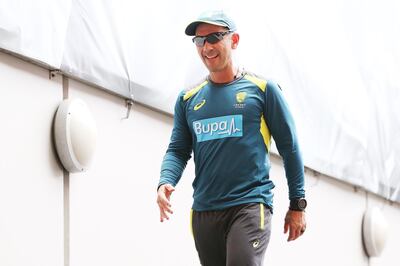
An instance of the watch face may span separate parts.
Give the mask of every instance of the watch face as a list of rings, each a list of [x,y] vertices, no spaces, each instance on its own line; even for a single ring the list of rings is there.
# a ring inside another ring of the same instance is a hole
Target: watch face
[[[301,198],[297,199],[294,199],[290,201],[290,205],[289,209],[297,211],[304,211],[307,205],[307,202],[305,198]]]
[[[306,199],[302,198],[303,199],[299,199],[298,202],[298,207],[301,209],[305,209],[307,205],[307,203]]]

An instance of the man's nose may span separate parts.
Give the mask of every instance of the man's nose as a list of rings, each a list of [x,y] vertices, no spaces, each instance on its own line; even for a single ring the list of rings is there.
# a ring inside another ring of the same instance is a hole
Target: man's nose
[[[202,47],[204,51],[208,51],[207,50],[213,49],[213,45],[211,44],[206,40],[205,41],[203,47]]]

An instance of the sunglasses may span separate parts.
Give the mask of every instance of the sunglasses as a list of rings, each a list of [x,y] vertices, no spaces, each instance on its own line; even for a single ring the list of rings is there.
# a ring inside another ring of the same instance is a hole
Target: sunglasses
[[[211,44],[213,44],[217,43],[222,40],[224,36],[232,32],[233,31],[227,31],[225,32],[216,32],[209,34],[205,36],[197,36],[192,39],[193,43],[198,47],[203,47],[206,41]]]

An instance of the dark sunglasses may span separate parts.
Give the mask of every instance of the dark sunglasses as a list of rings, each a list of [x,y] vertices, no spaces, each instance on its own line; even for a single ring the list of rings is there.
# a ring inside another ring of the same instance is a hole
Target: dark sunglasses
[[[233,31],[227,31],[225,32],[216,32],[209,34],[205,36],[197,36],[192,39],[193,43],[197,46],[199,47],[203,47],[206,41],[211,44],[214,44],[222,40],[224,36],[232,32]]]

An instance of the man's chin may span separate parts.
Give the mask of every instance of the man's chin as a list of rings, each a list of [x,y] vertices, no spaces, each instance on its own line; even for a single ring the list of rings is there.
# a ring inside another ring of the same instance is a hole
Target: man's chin
[[[216,66],[205,63],[206,68],[210,71],[208,72],[218,72],[221,70]]]

